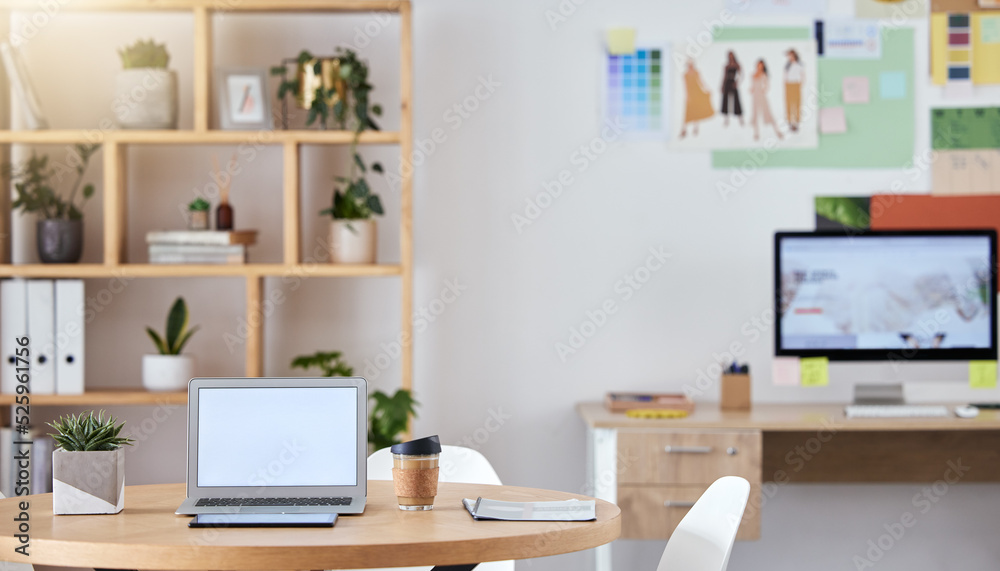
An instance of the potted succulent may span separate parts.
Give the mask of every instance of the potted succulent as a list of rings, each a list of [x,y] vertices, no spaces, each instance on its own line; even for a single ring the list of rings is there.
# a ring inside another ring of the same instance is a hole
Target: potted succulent
[[[369,395],[369,400],[374,401],[369,413],[369,428],[368,435],[369,453],[401,442],[400,435],[406,432],[410,416],[416,417],[415,407],[419,404],[414,400],[410,391],[406,389],[399,389],[391,396],[377,389]],[[349,377],[353,375],[353,369],[342,358],[341,352],[326,352],[320,351],[310,355],[302,355],[293,359],[291,367],[305,369],[318,368],[324,377],[342,376]]]
[[[188,224],[190,230],[209,230],[209,217],[210,203],[202,197],[199,197],[188,204],[189,217]]]
[[[178,120],[178,83],[176,71],[167,69],[170,57],[164,44],[157,44],[151,39],[147,41],[138,40],[132,45],[119,50],[123,69],[117,76],[113,109],[122,128],[129,129],[176,129]]]
[[[131,445],[132,439],[120,436],[124,423],[116,424],[116,419],[102,411],[96,416],[92,412],[61,417],[55,423],[48,423],[57,433],[51,434],[57,446],[52,454],[53,486],[53,513],[57,515],[74,514],[115,514],[122,511],[124,504],[125,455],[122,445]]]
[[[81,258],[83,247],[83,207],[95,192],[93,184],[83,184],[84,176],[90,159],[100,146],[77,144],[75,148],[76,156],[72,161],[75,178],[66,198],[54,188],[70,167],[66,165],[50,165],[48,156],[34,154],[23,164],[16,166],[9,164],[4,165],[4,173],[14,185],[15,197],[11,207],[16,210],[20,209],[25,213],[34,213],[41,216],[36,225],[36,246],[40,260],[45,263],[75,263]]]
[[[165,334],[162,337],[150,327],[145,328],[147,333],[154,343],[159,353],[144,355],[142,364],[143,384],[149,391],[173,391],[185,389],[189,380],[194,376],[194,357],[181,354],[183,347],[194,333],[198,330],[198,326],[188,329],[188,312],[184,299],[178,296],[167,315]]]

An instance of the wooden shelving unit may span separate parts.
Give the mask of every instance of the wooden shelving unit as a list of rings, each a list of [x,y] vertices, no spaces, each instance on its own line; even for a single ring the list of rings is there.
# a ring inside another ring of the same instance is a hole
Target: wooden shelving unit
[[[184,404],[188,401],[186,392],[154,392],[139,390],[118,390],[100,389],[88,391],[79,395],[31,395],[31,402],[32,406],[126,406],[175,405]],[[0,396],[0,405],[7,406],[15,404],[15,395],[5,394]]]
[[[411,3],[407,0],[242,0],[233,3],[214,0],[75,0],[60,6],[64,11],[190,12],[194,20],[194,129],[188,130],[139,131],[86,129],[31,131],[0,130],[0,144],[5,146],[2,159],[9,160],[10,144],[41,144],[98,143],[103,146],[104,251],[102,264],[46,265],[42,264],[10,265],[10,204],[5,192],[0,204],[0,267],[0,277],[71,278],[93,278],[123,276],[150,278],[173,277],[236,277],[245,279],[247,315],[263,315],[264,278],[291,275],[338,278],[399,277],[402,291],[400,328],[403,338],[412,339],[413,248],[412,243],[412,178],[408,168],[401,173],[400,256],[399,264],[347,265],[304,264],[301,256],[300,184],[301,150],[303,145],[348,145],[353,140],[354,132],[330,130],[221,131],[213,128],[213,80],[212,25],[215,12],[291,13],[390,12],[400,17],[400,126],[398,131],[362,133],[358,142],[363,145],[398,145],[402,161],[412,155],[412,116]],[[249,142],[283,147],[283,254],[281,263],[234,265],[154,265],[129,263],[126,257],[127,215],[127,148],[132,145],[179,145],[238,144]],[[155,404],[166,398],[170,403],[184,402],[186,395],[137,391],[87,391],[83,396],[33,395],[32,404],[71,405]],[[264,328],[262,320],[249,319],[244,375],[252,377],[263,375]],[[9,29],[10,13],[20,10],[32,12],[39,10],[36,0],[5,0],[0,8],[0,24]],[[401,387],[412,389],[412,344],[403,344],[401,359]],[[12,395],[1,395],[0,404],[12,404]],[[0,112],[0,122],[9,125],[4,112]]]

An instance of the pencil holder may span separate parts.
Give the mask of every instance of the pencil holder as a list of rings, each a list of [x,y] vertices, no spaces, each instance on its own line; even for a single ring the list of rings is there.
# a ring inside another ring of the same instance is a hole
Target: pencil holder
[[[721,394],[720,407],[723,410],[734,411],[747,411],[751,409],[751,384],[750,375],[746,373],[723,373],[721,377]]]

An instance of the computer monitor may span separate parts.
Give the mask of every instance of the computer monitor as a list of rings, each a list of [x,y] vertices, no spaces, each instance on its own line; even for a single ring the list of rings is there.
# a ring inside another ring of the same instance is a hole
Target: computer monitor
[[[992,230],[937,230],[933,231],[799,232],[777,232],[774,241],[775,269],[775,352],[776,356],[823,357],[841,361],[944,361],[997,359],[997,319],[996,232]]]

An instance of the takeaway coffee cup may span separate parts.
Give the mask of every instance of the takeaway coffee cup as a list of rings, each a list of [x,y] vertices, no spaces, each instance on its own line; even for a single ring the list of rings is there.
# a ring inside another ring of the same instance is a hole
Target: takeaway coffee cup
[[[393,458],[393,476],[394,488],[400,510],[412,511],[433,509],[434,500],[437,493],[441,447],[438,435],[427,437],[391,446]]]

